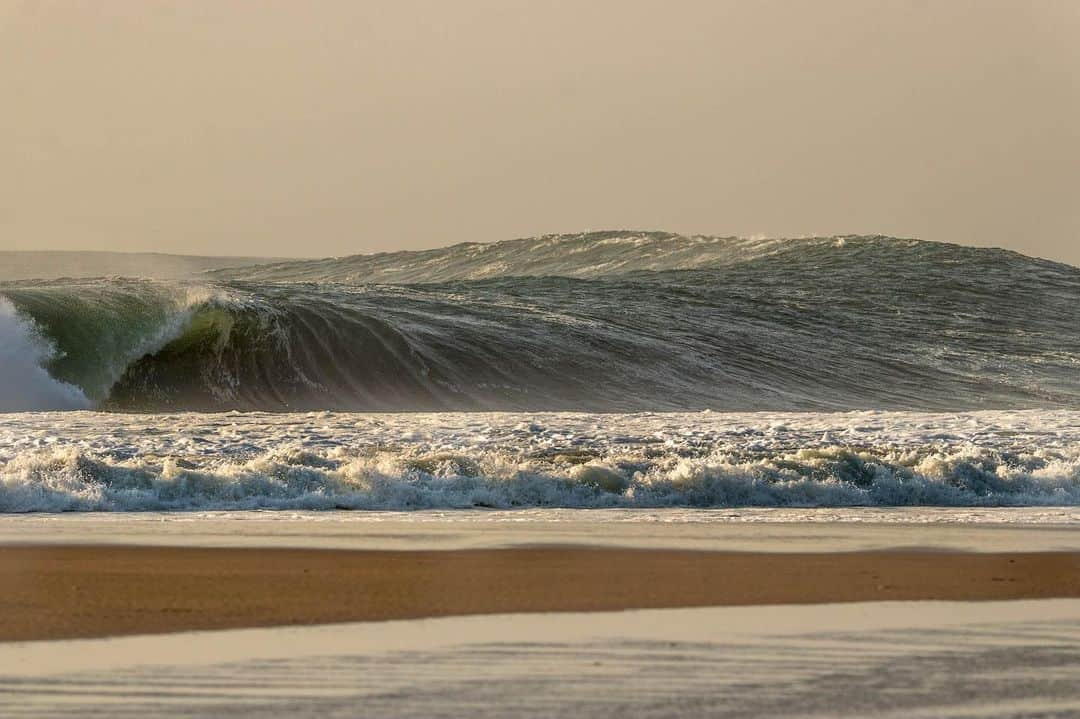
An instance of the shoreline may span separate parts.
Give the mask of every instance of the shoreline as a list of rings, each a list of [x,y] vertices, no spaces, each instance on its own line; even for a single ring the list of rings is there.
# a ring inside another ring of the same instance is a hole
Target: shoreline
[[[1080,552],[1080,507],[986,509],[968,508],[832,509],[692,509],[670,508],[644,511],[620,509],[415,510],[407,512],[306,511],[296,512],[263,511],[179,513],[70,513],[55,515],[0,515],[0,547],[81,545],[364,550],[434,550],[499,549],[518,547],[592,547],[774,553],[819,553],[849,551],[939,550],[963,552]]]
[[[959,552],[935,549],[838,552],[734,552],[565,546],[499,549],[399,550],[178,547],[133,545],[11,545],[0,548],[0,641],[25,641],[491,614],[551,612],[587,612],[694,607],[925,600],[974,601],[1080,597],[1080,552]]]

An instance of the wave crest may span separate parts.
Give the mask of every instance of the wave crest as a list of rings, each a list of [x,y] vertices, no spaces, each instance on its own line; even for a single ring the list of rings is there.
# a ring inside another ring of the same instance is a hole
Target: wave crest
[[[611,411],[710,409],[730,410],[943,409],[1080,407],[1080,270],[1006,252],[882,238],[746,241],[670,236],[627,237],[616,234],[522,240],[508,271],[536,270],[604,276],[511,276],[407,286],[331,283],[337,264],[314,271],[320,282],[297,281],[291,269],[287,281],[221,281],[192,285],[114,279],[0,284],[0,292],[55,351],[36,356],[55,381],[78,388],[95,406],[123,410],[309,410],[566,410]],[[459,245],[438,255],[459,269],[422,261],[426,278],[452,276],[483,253],[511,251]],[[649,265],[692,264],[696,269],[644,271]],[[400,260],[378,255],[363,262],[391,263]]]

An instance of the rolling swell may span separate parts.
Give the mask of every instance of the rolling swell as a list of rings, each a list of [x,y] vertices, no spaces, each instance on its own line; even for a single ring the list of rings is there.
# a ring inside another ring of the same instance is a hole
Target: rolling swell
[[[490,243],[464,243],[425,251],[407,251],[322,259],[279,262],[260,265],[214,269],[207,276],[225,280],[410,284],[484,279],[509,276],[601,277],[636,271],[662,271],[724,266],[766,256],[792,246],[791,241],[779,239],[752,239],[732,237],[687,236],[661,232],[604,231],[565,235],[552,235]],[[813,241],[831,245],[835,238],[819,238]],[[812,241],[799,241],[804,246]]]
[[[1080,407],[1080,270],[1007,252],[884,238],[845,237],[762,242],[604,233],[523,241],[479,262],[475,244],[448,248],[435,258],[377,256],[378,272],[362,264],[372,258],[243,269],[245,280],[218,276],[194,285],[111,279],[0,284],[0,293],[54,349],[44,366],[55,379],[79,388],[98,406],[117,410],[230,409],[469,410],[473,409],[626,411],[667,409],[782,410]],[[390,277],[395,263],[409,280],[427,284],[375,285],[366,282]]]

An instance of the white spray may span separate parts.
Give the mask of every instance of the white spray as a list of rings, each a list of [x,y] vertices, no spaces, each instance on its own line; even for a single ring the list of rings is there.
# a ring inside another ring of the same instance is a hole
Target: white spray
[[[83,409],[89,408],[91,403],[80,389],[70,384],[56,380],[43,368],[43,364],[54,355],[55,349],[36,330],[33,323],[19,316],[9,301],[0,296],[0,412],[39,410]]]

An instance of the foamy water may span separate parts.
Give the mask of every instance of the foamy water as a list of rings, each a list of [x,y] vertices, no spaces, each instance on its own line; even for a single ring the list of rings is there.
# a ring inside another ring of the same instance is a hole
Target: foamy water
[[[131,415],[87,412],[0,414],[0,512],[106,511],[378,510],[389,511],[482,509],[528,511],[566,508],[624,510],[759,507],[791,510],[826,507],[1080,507],[1080,412],[1060,410],[942,414],[877,412],[829,413],[643,413],[639,414],[509,413],[357,414],[345,413]]]

